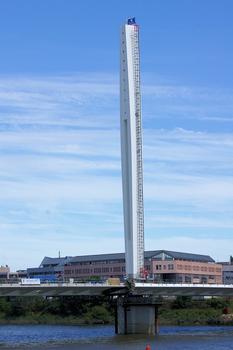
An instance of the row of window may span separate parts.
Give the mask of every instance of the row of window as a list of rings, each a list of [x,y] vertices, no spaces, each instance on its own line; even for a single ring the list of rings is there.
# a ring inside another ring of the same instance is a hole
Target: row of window
[[[184,265],[177,264],[177,269],[180,270],[184,270],[182,269],[189,271],[193,270],[193,271],[212,272],[216,272],[214,271],[221,273],[221,268],[215,267],[217,268],[213,267],[201,266],[202,267],[198,266]]]
[[[221,268],[208,267],[208,268],[204,266],[200,267],[199,266],[183,265],[177,264],[177,269],[179,270],[192,271],[212,272],[216,272],[214,271],[221,273]],[[169,264],[165,265],[164,265],[159,264],[155,265],[156,270],[160,271],[161,270],[174,270],[174,266],[173,264]]]
[[[208,283],[208,279],[209,281],[210,282],[215,282],[215,276],[193,276],[193,282],[206,283]],[[191,283],[192,278],[190,277],[192,276],[185,276],[185,282],[190,283]]]
[[[85,265],[97,265],[114,264],[125,263],[125,260],[123,259],[119,259],[117,260],[111,260],[95,261],[89,261],[79,262],[75,262],[68,264],[67,265],[67,266],[76,265],[82,266]]]
[[[113,268],[107,267],[101,267],[103,268],[97,267],[93,269],[86,268],[78,269],[66,270],[64,271],[66,275],[72,275],[77,274],[75,275],[84,274],[90,274],[95,273],[93,274],[106,273],[119,272],[119,273],[123,272],[124,274],[125,270],[125,266],[119,267],[121,266],[117,266],[115,267],[111,267]]]
[[[173,264],[169,264],[167,265],[163,265],[163,270],[167,270],[166,269],[170,270],[174,270],[174,265]],[[156,270],[162,270],[162,265],[158,264],[157,266],[156,264]]]

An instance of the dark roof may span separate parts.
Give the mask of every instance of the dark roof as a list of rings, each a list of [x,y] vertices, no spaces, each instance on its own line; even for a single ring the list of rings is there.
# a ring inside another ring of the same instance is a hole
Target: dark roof
[[[72,257],[64,257],[56,258],[48,257],[44,257],[44,258],[41,263],[40,266],[51,265],[62,265],[62,266],[66,264],[71,258]]]
[[[190,253],[177,252],[164,250],[156,250],[152,251],[145,251],[145,258],[151,258],[161,253],[164,253],[168,255],[177,260],[185,260],[201,262],[214,262],[214,261],[210,256]],[[124,260],[125,258],[125,254],[123,253],[114,253],[110,254],[87,255],[78,256],[71,258],[68,262],[68,264],[74,264],[78,262],[98,261],[111,260]]]
[[[226,262],[217,262],[218,264],[223,265],[229,265],[229,266],[233,265],[233,264],[228,261],[224,261]]]
[[[149,258],[159,254],[162,253],[166,253],[164,254],[168,255],[177,260],[185,260],[203,262],[215,262],[213,258],[212,258],[208,255],[204,255],[191,253],[177,252],[165,250],[158,250],[156,251],[146,251],[145,253],[145,257]]]
[[[82,262],[95,261],[115,260],[124,260],[125,258],[125,254],[123,253],[114,253],[110,254],[106,254],[90,255],[77,256],[72,258],[69,262],[70,263]]]

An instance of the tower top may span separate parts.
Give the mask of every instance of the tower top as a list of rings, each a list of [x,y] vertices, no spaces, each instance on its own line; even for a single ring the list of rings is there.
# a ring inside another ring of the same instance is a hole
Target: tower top
[[[135,17],[131,17],[133,18],[128,18],[127,23],[129,25],[135,25],[136,24],[136,20]]]

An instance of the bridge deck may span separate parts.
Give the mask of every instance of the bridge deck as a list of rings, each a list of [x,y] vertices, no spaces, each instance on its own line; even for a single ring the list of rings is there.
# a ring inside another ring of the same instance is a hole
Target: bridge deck
[[[136,283],[136,290],[138,294],[146,295],[147,294],[159,296],[233,296],[233,285],[213,284],[160,284],[140,283]]]
[[[14,284],[0,284],[0,296],[74,296],[97,296],[105,294],[115,294],[122,293],[126,290],[124,284],[118,285],[96,284],[84,283],[80,284],[70,283],[49,283],[47,284],[30,285]],[[140,295],[151,295],[164,297],[167,296],[233,296],[233,285],[220,285],[212,284],[214,285],[200,284],[164,284],[142,283],[136,283],[135,286],[134,293]]]

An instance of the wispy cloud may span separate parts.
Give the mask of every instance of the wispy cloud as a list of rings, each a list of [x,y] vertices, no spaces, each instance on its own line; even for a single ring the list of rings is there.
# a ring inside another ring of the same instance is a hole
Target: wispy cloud
[[[218,123],[233,123],[233,104],[232,89],[226,89],[203,87],[194,87],[175,85],[162,84],[158,85],[144,85],[144,92],[145,112],[152,122],[153,119],[169,120],[176,119],[176,123],[182,121],[199,123],[208,121]]]
[[[43,77],[0,77],[0,216],[1,220],[0,231],[1,238],[0,257],[8,263],[19,268],[19,236],[27,250],[36,243],[37,247],[28,259],[48,254],[53,254],[61,248],[66,255],[84,253],[87,248],[92,252],[100,252],[104,249],[110,251],[112,246],[121,251],[123,246],[122,203],[120,160],[119,102],[117,80],[115,76],[87,75],[78,74],[73,76]],[[233,207],[233,178],[232,174],[233,136],[229,130],[202,128],[202,124],[193,126],[180,123],[180,118],[197,116],[197,119],[216,118],[216,123],[228,121],[233,100],[231,92],[191,87],[145,85],[143,89],[144,93],[144,167],[146,226],[148,242],[154,242],[154,249],[158,245],[152,238],[155,232],[164,232],[175,240],[181,230],[187,230],[187,236],[192,236],[194,229],[197,236],[202,237],[204,231],[215,236],[218,231],[222,237],[228,237],[233,224],[231,214]],[[96,248],[89,242],[95,242],[97,237],[105,242]],[[168,110],[174,117],[173,125],[167,122]],[[221,105],[225,106],[220,114],[214,114]],[[154,122],[159,117],[163,121],[159,126]],[[155,115],[155,120],[151,119],[151,114]]]

